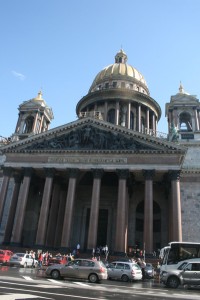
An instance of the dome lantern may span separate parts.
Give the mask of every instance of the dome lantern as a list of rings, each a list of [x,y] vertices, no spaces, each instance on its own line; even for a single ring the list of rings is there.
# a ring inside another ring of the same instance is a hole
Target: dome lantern
[[[126,63],[128,58],[126,54],[123,50],[122,48],[116,55],[115,58],[115,63]]]

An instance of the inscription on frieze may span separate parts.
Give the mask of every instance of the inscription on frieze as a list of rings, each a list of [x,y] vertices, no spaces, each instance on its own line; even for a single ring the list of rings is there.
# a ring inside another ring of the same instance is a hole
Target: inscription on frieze
[[[89,158],[77,157],[57,157],[51,156],[53,157],[49,157],[48,160],[49,163],[82,163],[82,164],[86,163],[90,163],[107,164],[126,164],[127,162],[127,158],[93,158],[87,157]]]

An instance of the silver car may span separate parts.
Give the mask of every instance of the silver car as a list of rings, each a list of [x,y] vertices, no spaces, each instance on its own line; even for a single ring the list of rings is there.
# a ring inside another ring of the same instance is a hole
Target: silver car
[[[115,261],[111,263],[110,263],[107,268],[108,272],[108,279],[119,279],[125,282],[136,280],[141,280],[142,278],[142,272],[140,267],[139,267],[137,263],[129,262],[125,262]]]
[[[46,270],[46,275],[51,277],[54,279],[64,278],[69,278],[84,279],[88,280],[92,283],[95,283],[107,278],[107,271],[106,267],[102,261],[96,261],[89,259],[76,259],[74,260],[69,262],[65,265],[57,264],[49,266]]]
[[[171,288],[176,288],[180,285],[190,285],[188,286],[196,285],[200,285],[200,261],[198,262],[191,262],[187,261],[189,262],[185,262],[178,268],[179,269],[167,271],[169,272],[163,271],[161,274],[160,281],[168,287]]]

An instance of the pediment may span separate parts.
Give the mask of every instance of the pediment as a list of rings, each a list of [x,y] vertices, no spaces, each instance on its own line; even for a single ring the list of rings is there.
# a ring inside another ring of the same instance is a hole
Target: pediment
[[[132,131],[120,126],[113,125],[105,121],[88,118],[80,119],[74,122],[48,131],[9,145],[1,149],[4,152],[19,152],[23,153],[36,152],[44,152],[81,151],[124,151],[139,152],[143,151],[148,152],[157,151],[161,152],[181,150],[181,148],[175,145],[175,143],[165,141],[161,139],[144,134]]]

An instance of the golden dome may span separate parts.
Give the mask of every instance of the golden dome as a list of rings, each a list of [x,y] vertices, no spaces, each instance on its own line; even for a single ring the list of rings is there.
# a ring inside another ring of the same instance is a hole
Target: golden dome
[[[114,86],[113,82],[115,82],[115,87],[122,87],[121,83],[124,81],[125,85],[125,89],[126,88],[137,90],[149,95],[147,84],[143,76],[137,69],[130,65],[126,63],[127,61],[127,56],[125,52],[122,49],[116,54],[115,59],[115,63],[107,66],[103,70],[98,73],[93,82],[89,90],[89,92],[93,92],[100,89],[105,88],[106,88],[106,82],[109,87]]]

